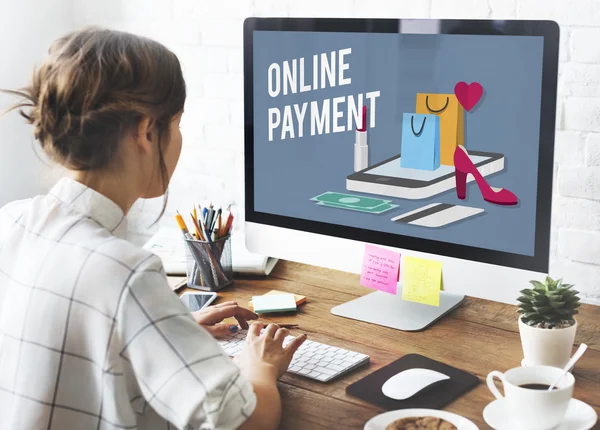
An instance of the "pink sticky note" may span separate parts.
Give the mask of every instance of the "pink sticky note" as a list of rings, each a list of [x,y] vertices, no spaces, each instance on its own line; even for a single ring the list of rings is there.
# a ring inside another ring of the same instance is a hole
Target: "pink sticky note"
[[[367,244],[365,248],[360,284],[363,286],[393,294],[396,294],[398,280],[399,276],[400,254],[381,248]]]

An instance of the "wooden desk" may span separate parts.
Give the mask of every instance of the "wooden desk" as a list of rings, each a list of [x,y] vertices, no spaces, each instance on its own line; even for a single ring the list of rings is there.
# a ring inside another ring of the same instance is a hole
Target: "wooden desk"
[[[284,375],[279,385],[283,401],[284,414],[281,430],[362,429],[366,421],[384,410],[345,394],[345,387],[408,353],[418,353],[478,375],[481,383],[478,387],[446,406],[445,410],[457,413],[470,419],[482,429],[490,428],[483,420],[482,410],[494,399],[485,384],[485,377],[492,370],[504,371],[520,365],[522,353],[518,331],[516,307],[468,297],[460,308],[423,332],[409,333],[334,316],[329,312],[333,307],[372,291],[359,286],[359,276],[288,262],[280,262],[270,277],[263,279],[238,279],[233,287],[219,293],[219,300],[235,300],[245,307],[253,295],[260,295],[275,289],[307,295],[308,299],[295,316],[279,317],[272,321],[298,323],[301,329],[291,333],[307,332],[309,339],[371,355],[371,364],[329,383],[325,384],[289,374]],[[576,383],[574,397],[592,405],[600,416],[600,307],[583,305],[578,320],[580,325],[576,341],[588,343],[589,348],[575,368]]]

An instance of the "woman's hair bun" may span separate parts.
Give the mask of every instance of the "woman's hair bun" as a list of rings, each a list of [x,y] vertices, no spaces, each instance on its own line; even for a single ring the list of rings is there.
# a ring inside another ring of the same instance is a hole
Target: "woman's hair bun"
[[[92,170],[107,167],[114,159],[123,135],[134,126],[145,116],[154,119],[159,129],[159,139],[167,134],[169,121],[183,110],[186,94],[185,85],[180,65],[176,56],[164,46],[150,39],[123,32],[94,28],[87,28],[67,35],[53,42],[46,60],[35,70],[29,86],[19,91],[5,91],[19,96],[22,100],[14,106],[33,127],[34,136],[47,154],[68,168],[76,170]]]

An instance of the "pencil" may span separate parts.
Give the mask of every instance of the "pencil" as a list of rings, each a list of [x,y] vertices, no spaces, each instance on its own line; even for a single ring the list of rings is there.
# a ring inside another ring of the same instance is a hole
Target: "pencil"
[[[198,204],[198,211],[201,217],[197,218],[198,222],[201,226],[201,221],[205,221],[206,219],[206,215],[207,209],[202,207],[202,205],[200,204]]]
[[[204,240],[204,236],[202,233],[196,217],[195,218],[194,214],[191,214],[194,225],[196,231],[196,235],[198,240]],[[194,211],[195,213],[195,208]]]
[[[233,221],[234,219],[234,217],[232,213],[228,219],[228,222],[226,227],[226,231],[225,233],[226,235],[231,233]]]
[[[177,214],[175,217],[176,220],[180,229],[185,237],[187,238],[191,237],[191,236],[183,218],[179,212],[177,210]]]
[[[226,235],[226,230],[229,220],[230,213],[228,213],[226,217],[223,221],[220,231],[221,238],[222,237]]]
[[[222,226],[222,213],[220,208],[219,211],[217,213],[216,226],[216,230],[219,237],[219,239],[222,235],[221,236]]]
[[[209,228],[210,231],[213,232],[215,227],[218,214],[220,210],[218,211],[214,211],[212,216],[211,221]]]
[[[192,235],[190,234],[188,229],[183,218],[179,212],[177,211],[175,218],[178,225],[183,234],[185,240],[193,239]],[[191,281],[194,283],[196,282],[197,268],[198,267],[195,261],[194,260],[193,272]]]
[[[212,203],[209,206],[209,208],[207,216],[205,222],[207,229],[210,231],[212,224],[215,211],[214,211]]]
[[[293,328],[297,328],[300,326],[297,324],[289,324],[273,322],[273,323],[268,322],[270,323],[265,322],[264,324],[266,325],[270,324],[274,324],[278,326],[280,328],[287,328],[285,329]]]

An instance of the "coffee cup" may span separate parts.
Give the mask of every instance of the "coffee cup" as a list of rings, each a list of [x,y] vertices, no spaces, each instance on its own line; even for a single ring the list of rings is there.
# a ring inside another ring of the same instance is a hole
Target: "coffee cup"
[[[553,390],[548,392],[549,386],[562,374],[562,369],[548,366],[534,366],[530,367],[520,367],[511,369],[506,372],[493,371],[488,374],[487,379],[488,388],[496,398],[504,401],[506,414],[516,427],[531,430],[549,430],[559,425],[565,415],[572,396],[575,379],[571,373],[565,374]],[[495,385],[494,378],[498,378],[502,383],[504,390],[504,397]]]

